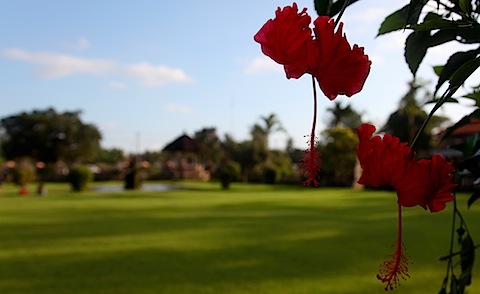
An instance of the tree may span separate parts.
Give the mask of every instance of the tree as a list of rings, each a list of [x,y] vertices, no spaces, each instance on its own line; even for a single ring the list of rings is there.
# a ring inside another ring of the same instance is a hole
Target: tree
[[[25,112],[14,115],[4,118],[0,121],[2,129],[2,150],[6,159],[15,159],[23,157],[30,157],[36,160],[48,163],[54,163],[61,160],[69,164],[76,162],[82,162],[93,158],[99,150],[101,135],[99,131],[94,125],[83,123],[80,118],[81,111],[58,113],[52,108],[46,110],[35,110],[29,113]]]
[[[126,158],[124,153],[123,150],[116,148],[107,149],[101,148],[95,157],[94,162],[105,163],[105,164],[114,165],[119,163],[125,161]]]
[[[414,80],[409,83],[409,88],[406,94],[401,98],[398,110],[390,115],[387,122],[380,131],[388,133],[398,137],[401,142],[408,142],[411,144],[422,124],[428,115],[422,108],[419,101],[426,100],[430,95],[427,91],[424,97],[420,99],[417,97],[419,92],[425,85]],[[428,126],[419,135],[414,150],[421,154],[428,154],[432,146],[432,129],[446,120],[445,118],[437,116],[433,116]]]
[[[358,144],[358,140],[352,128],[342,128],[338,127],[325,130],[323,133],[324,139],[320,148],[323,156],[322,175],[322,181],[328,185],[339,186],[351,186],[354,178],[354,169],[356,162],[356,149]]]
[[[199,159],[206,165],[207,169],[211,170],[219,164],[222,155],[221,150],[221,143],[218,137],[216,132],[216,128],[203,128],[202,130],[196,131],[194,135],[194,139],[198,142],[200,150],[199,155]]]
[[[345,107],[342,107],[340,102],[335,102],[333,107],[327,108],[331,115],[332,116],[328,125],[329,128],[334,128],[343,127],[352,129],[361,125],[362,121],[361,115],[356,111],[352,108],[350,104]]]
[[[271,115],[261,117],[263,124],[264,122],[264,127],[263,129],[266,136],[266,141],[267,147],[268,149],[268,141],[271,134],[275,132],[285,132],[285,130],[282,124],[276,115],[272,113]]]

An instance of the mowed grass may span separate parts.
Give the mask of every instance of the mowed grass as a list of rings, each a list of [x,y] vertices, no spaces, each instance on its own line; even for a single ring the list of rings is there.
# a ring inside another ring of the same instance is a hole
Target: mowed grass
[[[17,195],[14,187],[4,185],[0,194],[0,293],[255,293],[384,293],[384,285],[375,278],[379,265],[394,248],[389,246],[396,240],[396,199],[394,193],[382,191],[355,191],[348,189],[335,189],[236,184],[228,191],[219,190],[219,184],[203,183],[189,183],[189,189],[158,192],[71,193],[66,185],[46,184],[49,194],[43,197]],[[411,277],[395,293],[438,293],[445,273],[445,264],[437,260],[448,252],[452,204],[444,212],[432,214],[419,207],[404,209],[404,241],[413,263],[409,269]],[[480,236],[480,203],[466,210],[467,195],[459,195],[458,200],[476,242]],[[477,263],[469,293],[480,293],[480,267]]]

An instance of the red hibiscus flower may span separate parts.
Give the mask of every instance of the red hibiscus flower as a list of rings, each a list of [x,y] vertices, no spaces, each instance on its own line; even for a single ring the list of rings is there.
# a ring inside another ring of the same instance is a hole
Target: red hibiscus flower
[[[397,191],[398,201],[401,206],[408,207],[419,205],[433,212],[442,211],[445,207],[445,203],[453,200],[452,192],[456,185],[452,183],[454,167],[440,155],[435,155],[430,159],[425,159],[417,160],[414,153],[406,143],[401,143],[397,137],[387,134],[382,137],[378,136],[372,136],[375,130],[375,126],[364,124],[357,129],[357,134],[359,138],[359,144],[357,148],[357,154],[363,171],[358,183],[374,187],[385,186],[387,185],[392,187]]]
[[[340,21],[338,31],[334,32],[335,25],[333,20],[326,16],[320,16],[314,21],[315,43],[314,63],[311,67],[311,72],[316,78],[324,94],[331,100],[335,99],[339,94],[346,95],[349,97],[361,91],[370,70],[371,62],[365,54],[363,47],[359,47],[355,44],[352,49],[342,31],[344,25]]]
[[[399,139],[388,134],[381,137],[373,135],[375,127],[364,123],[356,130],[359,140],[359,144],[357,148],[357,154],[363,171],[358,183],[375,187],[387,185],[392,187],[397,191],[398,225],[398,233],[395,252],[388,256],[392,259],[382,263],[377,278],[387,284],[385,289],[390,290],[398,286],[401,279],[408,278],[408,259],[402,239],[402,226],[401,207],[420,206],[433,212],[441,211],[446,207],[445,203],[453,200],[452,192],[456,185],[452,181],[455,168],[440,155],[435,155],[430,159],[417,160],[413,151],[404,143],[400,143]]]
[[[422,206],[425,210],[429,209],[432,212],[437,212],[443,210],[446,206],[445,202],[453,201],[452,191],[457,186],[453,182],[455,168],[442,156],[436,154],[433,155],[431,160],[423,159],[417,161],[417,170],[418,180],[416,181],[418,186],[416,195],[413,193],[404,196],[402,200],[406,203],[409,198],[418,198],[422,200],[418,205]],[[418,201],[412,200],[409,201],[415,203]]]
[[[296,2],[291,6],[287,6],[282,9],[278,8],[276,12],[276,18],[267,21],[254,37],[255,42],[260,43],[262,52],[278,63],[283,65],[288,78],[300,78],[308,69],[309,48],[313,45],[312,29],[309,26],[311,22],[311,18],[306,12],[306,7],[299,14]]]
[[[339,95],[351,96],[361,91],[370,70],[371,62],[364,53],[363,48],[356,45],[351,48],[343,32],[343,24],[339,22],[339,28],[335,33],[335,23],[329,17],[323,16],[318,17],[314,22],[315,40],[310,26],[311,20],[306,8],[299,12],[297,4],[293,2],[292,6],[276,9],[275,18],[267,21],[255,35],[254,40],[260,44],[262,52],[284,67],[287,78],[299,78],[304,74],[309,72],[312,76],[314,95],[314,121],[309,142],[309,149],[305,152],[300,165],[308,179],[303,183],[308,186],[312,183],[317,187],[321,164],[320,152],[315,148],[316,96],[315,79],[324,93],[331,101]]]
[[[326,16],[320,16],[314,22],[315,40],[312,35],[312,30],[309,26],[311,19],[305,7],[299,14],[297,4],[293,2],[293,6],[287,6],[282,9],[278,8],[276,12],[276,17],[267,21],[254,37],[254,40],[260,44],[263,53],[284,66],[287,78],[298,78],[307,72],[313,75],[317,80],[324,93],[331,101],[339,95],[351,96],[361,91],[370,70],[371,62],[364,53],[364,49],[355,44],[352,49],[342,32],[344,24],[340,22],[337,32],[335,32],[335,25],[333,20]]]

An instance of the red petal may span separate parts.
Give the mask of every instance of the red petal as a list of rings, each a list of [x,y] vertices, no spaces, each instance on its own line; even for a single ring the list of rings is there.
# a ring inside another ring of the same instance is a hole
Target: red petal
[[[290,78],[298,78],[308,71],[308,48],[313,41],[312,31],[310,27],[311,18],[306,12],[306,7],[300,13],[295,2],[292,6],[287,6],[282,9],[278,8],[276,12],[276,17],[267,21],[254,37],[255,41],[261,44],[261,48],[263,53],[271,58],[278,63],[284,65],[287,77]]]
[[[311,72],[316,77],[321,89],[328,98],[332,100],[336,98],[340,94],[349,96],[349,97],[361,91],[370,70],[371,62],[364,53],[363,48],[356,45],[351,48],[346,38],[342,32],[343,23],[339,24],[338,32],[334,32],[334,24],[333,20],[326,16],[320,16],[314,22],[314,30],[316,38],[315,43],[316,43],[317,57],[314,65],[311,66]]]

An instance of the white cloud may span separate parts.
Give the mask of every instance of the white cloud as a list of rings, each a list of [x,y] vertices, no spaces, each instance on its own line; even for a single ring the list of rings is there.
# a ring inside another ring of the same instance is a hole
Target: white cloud
[[[245,69],[245,73],[249,74],[250,75],[254,75],[270,73],[277,72],[281,72],[283,71],[282,66],[278,64],[274,61],[267,57],[263,56],[262,57],[258,57],[254,59],[248,63]]]
[[[467,45],[461,44],[457,42],[452,41],[438,46],[433,47],[428,49],[427,53],[426,58],[433,60],[431,61],[436,61],[435,65],[444,64],[448,59],[451,55],[459,51],[466,51],[471,50],[476,48],[476,46],[472,44],[473,45]]]
[[[149,87],[156,87],[161,86],[168,83],[177,82],[191,82],[192,80],[183,70],[175,68],[171,68],[163,65],[155,65],[144,62],[142,63],[134,64],[126,66],[126,71],[127,75],[134,77],[138,79],[142,85]]]
[[[378,49],[383,50],[399,50],[403,51],[405,47],[405,42],[410,32],[401,30],[402,31],[397,31],[393,32],[377,37],[375,41],[378,46]]]
[[[191,114],[196,112],[192,109],[186,106],[173,103],[169,103],[165,105],[164,106],[164,110],[166,110],[168,112],[182,114]]]
[[[59,78],[75,74],[76,73],[87,73],[97,75],[104,75],[113,70],[116,66],[115,62],[109,61],[107,60],[82,58],[64,54],[52,53],[32,53],[22,49],[13,48],[2,51],[4,56],[29,62],[39,65],[38,72],[41,78],[52,79]]]
[[[84,38],[85,37],[80,37],[77,42],[77,48],[82,49],[80,50],[88,49],[92,46],[91,45],[88,39]]]
[[[352,22],[355,21],[363,23],[361,24],[370,23],[376,23],[383,20],[387,16],[392,13],[385,8],[379,7],[372,7],[366,9],[354,11],[345,18],[348,19],[348,22]]]
[[[71,55],[56,53],[44,53],[32,52],[17,48],[10,48],[0,52],[0,54],[6,57],[21,60],[36,65],[38,74],[42,79],[56,79],[80,73],[99,75],[109,75],[113,76],[124,75],[137,79],[141,85],[148,87],[156,87],[171,83],[183,83],[190,82],[194,80],[181,69],[169,67],[162,65],[156,65],[145,62],[134,64],[121,64],[114,61],[103,59],[95,59],[79,57]],[[108,83],[108,88],[117,89],[123,89],[127,88],[127,84],[115,81]],[[88,40],[80,38],[78,44],[86,48],[89,44]]]
[[[77,50],[86,50],[90,48],[91,48],[91,44],[89,40],[87,38],[83,37],[79,37],[75,42],[69,42],[65,44],[66,47]]]
[[[372,61],[372,64],[383,64],[384,62],[384,57],[383,59],[382,55],[378,54],[368,54],[369,59]]]
[[[117,129],[117,124],[114,122],[106,122],[108,123],[104,123],[101,127],[101,129],[108,131],[115,130]]]
[[[114,89],[124,89],[128,88],[128,85],[124,83],[116,81],[113,81],[108,84],[108,86],[109,88]]]

